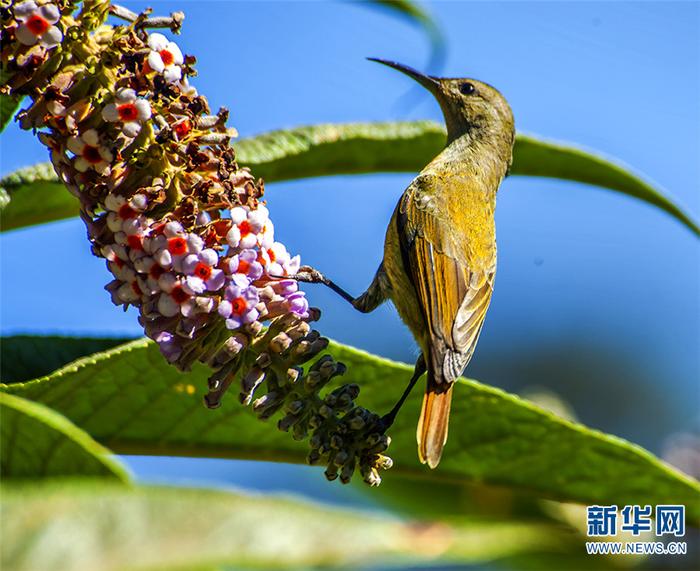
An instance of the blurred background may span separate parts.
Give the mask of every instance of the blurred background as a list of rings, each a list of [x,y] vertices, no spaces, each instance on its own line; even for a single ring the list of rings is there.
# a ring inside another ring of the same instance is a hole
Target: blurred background
[[[689,231],[660,211],[632,199],[578,184],[543,179],[514,177],[503,182],[497,212],[499,267],[495,293],[478,349],[466,375],[519,394],[548,388],[569,404],[583,423],[633,441],[666,457],[679,434],[697,431],[700,400],[700,249]],[[472,76],[496,86],[510,100],[519,130],[592,148],[625,162],[665,189],[697,218],[700,211],[700,4],[693,2],[425,2],[446,35],[445,76]],[[431,55],[423,34],[408,21],[349,2],[148,2],[159,14],[181,9],[187,13],[183,34],[177,41],[185,53],[197,54],[199,76],[192,81],[215,109],[223,105],[231,109],[231,121],[243,137],[273,129],[314,123],[379,120],[442,119],[430,95],[416,92],[406,77],[364,59],[367,55],[391,59],[424,69]],[[70,335],[139,336],[135,313],[115,310],[102,288],[108,277],[102,262],[90,255],[82,222],[71,220],[1,235],[2,334],[55,333]],[[267,185],[267,196],[279,240],[352,293],[365,291],[381,258],[385,229],[396,201],[413,176],[392,174],[312,179]],[[208,484],[297,492],[326,502],[373,506],[372,492],[320,483],[320,473],[313,468],[234,461],[130,457],[125,459],[141,481]],[[392,359],[413,363],[417,354],[413,340],[390,305],[364,316],[321,286],[307,286],[308,296],[324,312],[319,327],[324,335]],[[12,126],[3,135],[1,175],[48,158],[32,135]],[[145,3],[122,2],[136,11]]]

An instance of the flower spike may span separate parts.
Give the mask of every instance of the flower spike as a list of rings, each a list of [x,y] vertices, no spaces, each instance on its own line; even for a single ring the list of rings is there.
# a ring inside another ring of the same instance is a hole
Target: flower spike
[[[236,380],[240,383],[240,400],[264,420],[279,413],[278,427],[297,439],[310,438],[309,463],[326,462],[326,478],[347,482],[356,471],[372,486],[382,481],[378,473],[392,464],[384,454],[389,442],[378,416],[355,404],[360,387],[346,383],[323,395],[327,385],[345,372],[345,366],[323,353],[329,343],[308,324],[320,316],[289,276],[297,273],[301,262],[276,238],[268,210],[262,202],[263,183],[237,164],[229,141],[236,131],[226,127],[227,110],[211,116],[207,100],[189,84],[194,58],[184,56],[178,46],[161,33],[146,33],[149,26],[179,31],[183,15],[160,18],[135,13],[105,1],[25,0],[0,11],[2,23],[3,94],[27,97],[31,104],[17,116],[22,128],[39,130],[59,177],[80,202],[81,216],[86,223],[94,255],[104,258],[112,279],[105,287],[116,305],[136,308],[146,335],[155,341],[168,362],[185,371],[198,361],[212,368],[206,404],[214,409]],[[126,26],[104,25],[109,13],[128,21]]]

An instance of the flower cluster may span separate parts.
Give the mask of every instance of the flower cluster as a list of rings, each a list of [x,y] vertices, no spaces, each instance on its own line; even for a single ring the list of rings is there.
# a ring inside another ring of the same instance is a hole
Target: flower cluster
[[[378,470],[391,465],[383,453],[389,443],[378,417],[356,405],[357,385],[342,385],[324,397],[318,392],[345,367],[324,355],[305,371],[303,367],[328,345],[307,323],[318,317],[293,279],[301,262],[276,239],[268,211],[261,200],[264,184],[238,165],[229,142],[235,131],[226,127],[227,110],[211,115],[207,101],[186,80],[193,72],[194,57],[185,57],[175,43],[162,34],[145,32],[152,25],[178,31],[183,16],[149,19],[146,14],[137,15],[103,0],[85,1],[76,15],[77,4],[68,0],[25,0],[3,8],[2,63],[7,78],[2,93],[28,96],[32,104],[17,116],[23,128],[38,130],[40,140],[48,146],[58,175],[79,201],[94,253],[104,259],[114,279],[105,286],[116,305],[137,308],[145,333],[157,343],[166,359],[184,371],[198,360],[212,368],[206,403],[214,408],[235,378],[241,378],[241,402],[250,403],[262,419],[284,410],[279,426],[299,439],[311,433],[311,462],[327,461],[327,477],[348,482],[356,466],[371,485],[380,483]],[[128,20],[128,26],[104,26],[110,13]]]

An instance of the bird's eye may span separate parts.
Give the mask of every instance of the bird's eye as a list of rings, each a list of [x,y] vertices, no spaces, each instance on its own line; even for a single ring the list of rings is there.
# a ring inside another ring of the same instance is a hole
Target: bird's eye
[[[464,95],[469,95],[474,93],[475,92],[475,88],[473,84],[468,82],[463,82],[465,83],[460,84],[459,88],[460,92]]]

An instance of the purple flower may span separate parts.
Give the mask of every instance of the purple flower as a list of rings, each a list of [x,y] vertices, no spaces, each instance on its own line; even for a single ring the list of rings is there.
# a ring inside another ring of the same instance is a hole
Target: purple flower
[[[285,275],[296,275],[299,271],[301,264],[301,260],[298,254],[289,259],[284,265]]]
[[[263,267],[257,260],[259,253],[252,249],[244,249],[238,254],[231,257],[228,262],[230,274],[242,274],[248,277],[252,281],[259,279],[263,273]]]
[[[253,286],[242,286],[240,279],[231,281],[233,282],[225,289],[225,299],[219,303],[218,311],[220,315],[226,319],[226,326],[230,329],[238,329],[241,325],[253,322],[259,317],[259,313],[255,308],[259,300],[258,290]]]
[[[158,344],[161,352],[169,363],[176,362],[182,352],[182,343],[176,336],[166,331],[163,331],[153,336],[153,338]]]
[[[304,293],[303,291],[298,291],[293,293],[286,298],[285,303],[286,309],[290,312],[302,318],[308,317],[309,305]]]
[[[186,276],[185,281],[188,288],[194,293],[199,294],[206,290],[215,291],[220,289],[225,284],[225,276],[223,270],[215,268],[218,262],[218,256],[213,249],[205,249],[196,254],[188,254],[182,261],[182,269]]]
[[[276,293],[286,298],[298,291],[298,282],[294,280],[288,279],[283,279],[278,281],[272,282],[270,284],[275,292]]]

